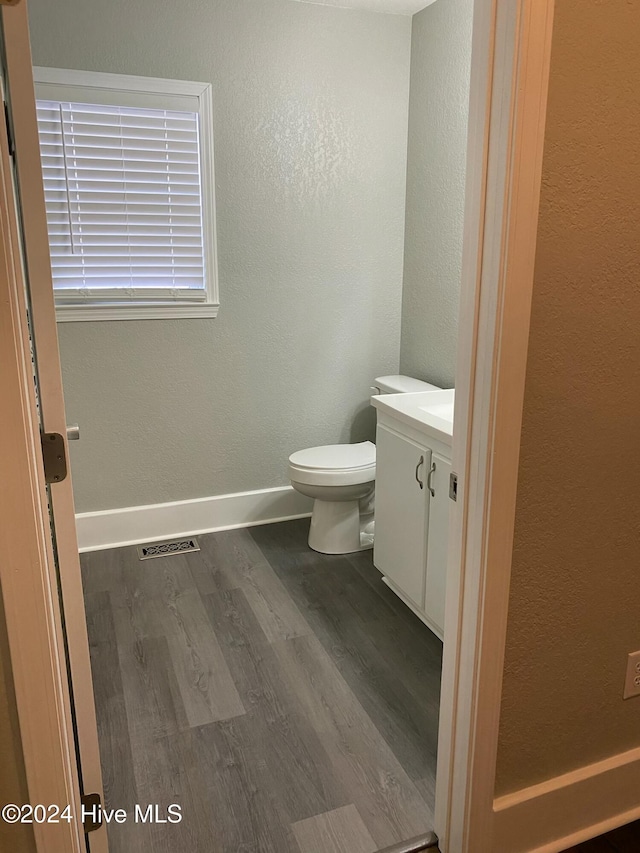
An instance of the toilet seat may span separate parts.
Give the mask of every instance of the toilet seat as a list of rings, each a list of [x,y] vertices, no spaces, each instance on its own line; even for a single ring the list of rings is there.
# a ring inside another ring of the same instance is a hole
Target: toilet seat
[[[375,480],[376,466],[376,448],[372,442],[367,441],[355,444],[344,444],[320,446],[295,452],[289,458],[289,474],[291,480],[302,484],[339,486],[367,483]]]

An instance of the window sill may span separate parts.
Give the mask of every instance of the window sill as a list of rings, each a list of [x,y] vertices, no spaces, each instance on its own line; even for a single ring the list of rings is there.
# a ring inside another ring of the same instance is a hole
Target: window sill
[[[208,303],[188,304],[182,304],[152,304],[146,305],[140,304],[134,305],[124,304],[102,305],[56,305],[56,322],[140,320],[214,318],[218,316],[219,304]]]

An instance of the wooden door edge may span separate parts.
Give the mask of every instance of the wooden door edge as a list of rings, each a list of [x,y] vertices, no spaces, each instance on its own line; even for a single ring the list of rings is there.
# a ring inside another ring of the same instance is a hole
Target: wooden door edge
[[[85,853],[86,848],[80,818],[80,795],[61,620],[59,608],[33,378],[15,202],[6,128],[0,121],[0,364],[0,398],[3,404],[0,411],[0,436],[3,447],[12,449],[4,455],[2,489],[0,493],[0,578],[27,783],[31,804],[56,805],[61,809],[71,805],[74,815],[72,822],[33,823],[37,853]]]
[[[41,414],[45,431],[58,433],[66,437],[66,419],[61,373],[37,123],[26,2],[19,7],[1,10],[4,33],[8,80],[11,97],[11,112],[24,238],[24,251],[30,282],[31,324],[38,355]],[[83,791],[89,794],[98,794],[104,802],[96,716],[81,572],[76,531],[72,479],[70,469],[65,480],[50,487],[68,651]],[[106,827],[91,835],[92,853],[108,853]]]

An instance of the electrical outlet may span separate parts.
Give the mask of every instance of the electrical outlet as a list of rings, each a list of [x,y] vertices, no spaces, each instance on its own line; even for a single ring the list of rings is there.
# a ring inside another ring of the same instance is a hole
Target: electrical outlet
[[[623,699],[627,699],[640,694],[640,651],[636,651],[628,655],[627,667]]]

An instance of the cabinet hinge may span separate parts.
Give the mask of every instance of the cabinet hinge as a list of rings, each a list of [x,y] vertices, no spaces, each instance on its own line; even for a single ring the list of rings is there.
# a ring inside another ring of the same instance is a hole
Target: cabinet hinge
[[[45,477],[46,483],[57,483],[63,481],[67,475],[67,466],[65,442],[63,436],[57,433],[42,433],[41,438]]]
[[[449,496],[452,501],[456,502],[458,493],[458,476],[455,472],[450,474],[449,492]]]
[[[81,801],[83,824],[83,828],[86,835],[97,830],[101,827],[103,822],[102,815],[102,804],[100,795],[96,793],[92,794],[85,794],[81,796]]]

